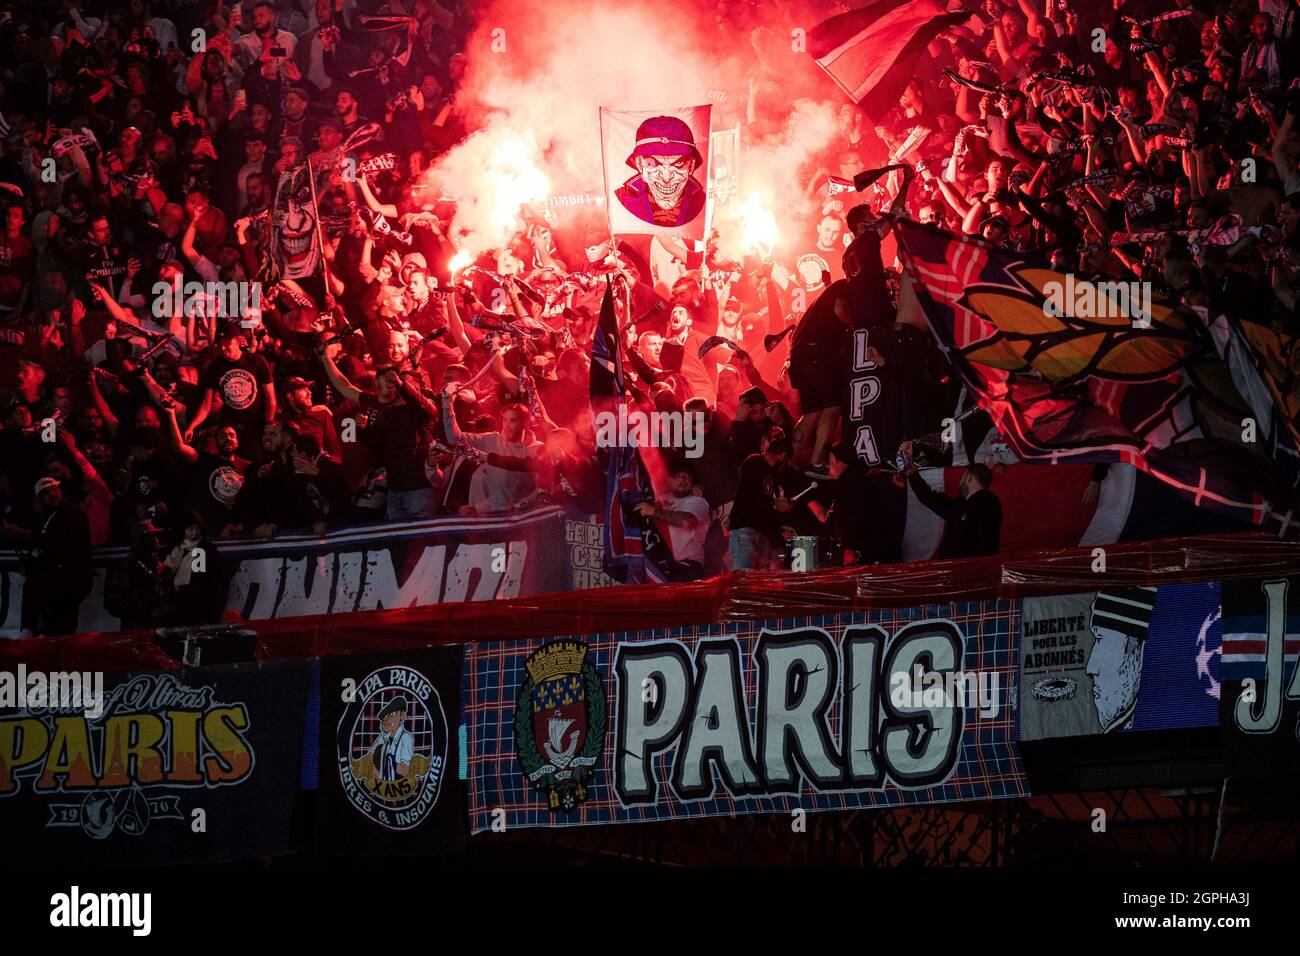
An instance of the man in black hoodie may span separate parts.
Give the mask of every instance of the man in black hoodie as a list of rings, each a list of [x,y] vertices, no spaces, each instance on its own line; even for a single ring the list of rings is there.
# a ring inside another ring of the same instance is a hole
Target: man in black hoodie
[[[919,476],[915,464],[908,469],[908,483],[922,504],[945,520],[945,530],[937,558],[958,558],[997,554],[1000,547],[1000,532],[1003,516],[1000,500],[989,490],[993,479],[991,470],[984,464],[972,464],[964,473],[959,488],[959,497],[951,498],[934,490]]]

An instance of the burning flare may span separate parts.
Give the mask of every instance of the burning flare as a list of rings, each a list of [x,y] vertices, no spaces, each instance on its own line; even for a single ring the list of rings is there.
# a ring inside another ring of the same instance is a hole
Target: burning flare
[[[752,191],[741,205],[738,213],[742,246],[743,252],[758,252],[765,258],[770,257],[779,237],[776,221],[770,201],[765,197]]]
[[[457,273],[469,265],[474,259],[468,251],[463,249],[456,252],[450,260],[448,264],[449,271],[454,282]]]

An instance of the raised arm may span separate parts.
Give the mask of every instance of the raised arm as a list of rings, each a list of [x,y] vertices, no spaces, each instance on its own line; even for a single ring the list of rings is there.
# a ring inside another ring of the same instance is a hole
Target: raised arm
[[[355,404],[360,402],[362,393],[359,388],[349,381],[337,367],[330,353],[330,347],[328,346],[320,351],[321,360],[330,384],[344,400]]]
[[[198,217],[192,215],[182,236],[180,247],[182,253],[190,264],[196,267],[201,257],[194,243],[198,225]]]
[[[1287,181],[1295,170],[1294,166],[1286,152],[1285,144],[1293,127],[1296,115],[1288,109],[1284,118],[1274,138],[1270,152],[1275,168],[1284,187]]]
[[[92,402],[104,420],[106,430],[112,435],[116,436],[120,422],[99,389],[98,379],[93,368],[90,375],[88,386]]]
[[[366,177],[364,172],[356,177],[362,195],[369,209],[390,218],[396,219],[399,215],[397,207],[392,204],[380,203],[371,190]]]
[[[445,296],[443,304],[449,332],[455,345],[460,351],[463,357],[469,353],[472,345],[464,328],[455,299],[456,299],[454,292]]]
[[[199,457],[198,451],[186,441],[182,434],[177,418],[175,402],[164,406],[165,426],[164,430],[171,450],[186,463],[193,464]]]

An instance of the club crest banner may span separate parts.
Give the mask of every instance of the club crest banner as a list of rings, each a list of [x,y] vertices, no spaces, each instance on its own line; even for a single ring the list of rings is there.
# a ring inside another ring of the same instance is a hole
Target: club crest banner
[[[467,650],[463,692],[470,762],[471,831],[480,832],[502,822],[507,827],[570,826],[754,813],[831,810],[1021,797],[1028,791],[1013,737],[1012,684],[1016,675],[1011,603],[988,601],[818,617],[473,645]]]
[[[361,855],[439,853],[458,849],[465,833],[464,801],[456,727],[460,712],[458,700],[462,655],[459,645],[396,653],[322,657],[320,675],[321,725],[316,837],[320,852]]]
[[[705,235],[707,186],[709,182],[710,126],[710,105],[661,111],[625,111],[600,108],[600,120],[607,206],[612,235],[670,235],[683,240],[702,240]]]
[[[1125,587],[1073,595],[1024,599],[1021,611],[1021,684],[1019,719],[1021,740],[1087,735],[1132,730],[1161,730],[1217,726],[1221,683],[1220,586],[1216,581],[1158,587]]]

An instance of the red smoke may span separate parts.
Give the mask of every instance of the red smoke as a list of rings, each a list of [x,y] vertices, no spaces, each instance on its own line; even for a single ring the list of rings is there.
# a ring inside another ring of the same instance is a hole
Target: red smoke
[[[792,231],[785,222],[801,203],[807,160],[828,146],[843,97],[804,54],[794,51],[788,24],[773,24],[757,39],[743,22],[719,31],[714,12],[688,3],[566,1],[541,5],[532,0],[497,0],[484,6],[468,48],[469,64],[456,103],[476,132],[440,159],[428,174],[443,192],[461,200],[451,233],[473,254],[502,245],[513,232],[512,216],[521,204],[563,194],[598,194],[603,190],[598,108],[656,109],[713,103],[713,130],[744,126],[749,77],[758,76],[760,114],[750,128],[772,131],[758,143],[742,129],[739,195],[732,209],[745,200],[774,210],[783,237]],[[715,220],[737,251],[740,229],[728,229],[738,214],[721,208]],[[754,43],[769,51],[767,75],[755,69]],[[823,9],[807,26],[828,15]]]

